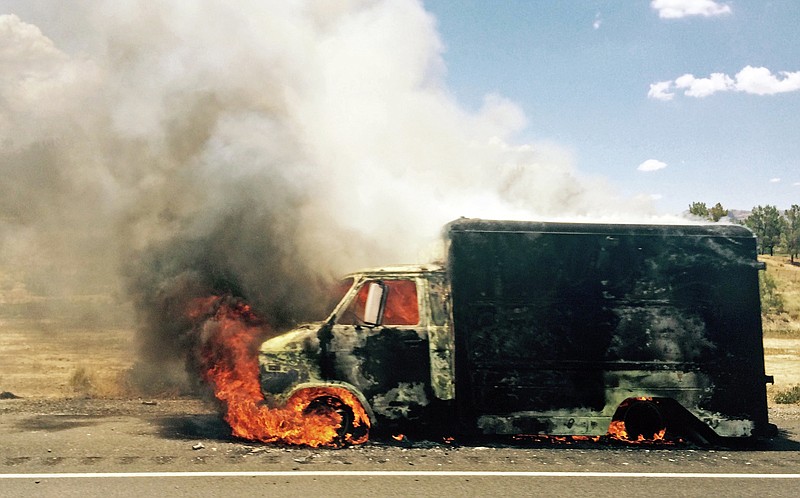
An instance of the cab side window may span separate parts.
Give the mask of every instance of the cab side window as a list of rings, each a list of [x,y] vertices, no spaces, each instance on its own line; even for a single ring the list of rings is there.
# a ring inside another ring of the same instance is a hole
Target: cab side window
[[[414,325],[419,323],[419,313],[416,283],[412,280],[389,280],[384,282],[387,286],[387,291],[386,304],[382,322],[383,325]]]
[[[367,297],[371,283],[382,282],[385,287],[386,299],[383,314],[379,324],[388,326],[409,325],[415,325],[419,323],[419,312],[416,282],[412,280],[386,280],[380,281],[372,280],[363,283],[353,301],[337,322],[341,324],[351,325],[362,324],[364,320]]]

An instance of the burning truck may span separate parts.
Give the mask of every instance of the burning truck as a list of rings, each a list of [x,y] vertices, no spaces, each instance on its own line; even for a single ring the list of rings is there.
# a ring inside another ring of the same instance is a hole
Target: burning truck
[[[370,429],[445,428],[449,434],[540,434],[579,437],[613,435],[630,440],[656,440],[671,436],[706,442],[719,437],[748,438],[769,435],[775,428],[768,421],[764,363],[755,238],[745,227],[729,225],[642,225],[492,221],[462,218],[445,226],[446,260],[441,264],[373,269],[350,274],[343,282],[342,297],[326,321],[302,326],[262,343],[258,355],[261,391],[272,408],[294,405],[307,416],[329,415],[340,443],[364,442]]]

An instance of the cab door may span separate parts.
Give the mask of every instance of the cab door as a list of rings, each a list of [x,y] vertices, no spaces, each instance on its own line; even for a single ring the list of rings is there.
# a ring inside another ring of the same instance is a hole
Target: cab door
[[[334,367],[338,376],[359,388],[371,403],[375,412],[390,418],[406,417],[414,406],[428,404],[430,397],[430,365],[428,339],[421,306],[421,289],[417,278],[393,278],[389,279],[368,279],[362,282],[349,306],[341,313],[333,326],[330,350],[334,357]]]

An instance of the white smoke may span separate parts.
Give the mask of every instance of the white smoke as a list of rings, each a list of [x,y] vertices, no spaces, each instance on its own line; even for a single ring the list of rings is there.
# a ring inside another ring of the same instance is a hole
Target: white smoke
[[[39,291],[73,292],[78,287],[121,289],[119,267],[130,277],[138,257],[155,249],[182,257],[172,273],[186,272],[191,263],[216,266],[252,294],[260,294],[264,281],[297,272],[326,276],[362,266],[427,259],[444,223],[460,216],[499,218],[617,218],[631,213],[650,214],[649,207],[617,198],[603,180],[582,178],[572,167],[570,153],[553,144],[514,142],[527,120],[518,106],[499,95],[489,95],[479,112],[466,111],[447,90],[442,46],[434,19],[417,0],[247,1],[198,0],[191,2],[125,0],[60,2],[44,1],[0,1],[0,76],[0,267],[27,267]],[[171,258],[147,264],[169,275]],[[277,274],[248,271],[271,264],[282,269]],[[145,279],[152,290],[165,284]],[[282,297],[262,296],[266,303]]]

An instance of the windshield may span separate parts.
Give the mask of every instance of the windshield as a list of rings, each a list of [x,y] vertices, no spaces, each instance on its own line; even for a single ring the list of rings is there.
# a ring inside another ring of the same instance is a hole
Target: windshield
[[[340,281],[330,289],[328,305],[326,307],[326,316],[330,316],[333,311],[353,285],[355,278],[349,277]]]

